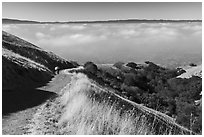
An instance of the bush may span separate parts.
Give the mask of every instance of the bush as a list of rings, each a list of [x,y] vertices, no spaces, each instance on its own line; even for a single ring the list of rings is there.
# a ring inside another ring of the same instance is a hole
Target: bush
[[[130,99],[128,100],[131,100],[137,103],[141,103],[140,93],[141,95],[142,91],[142,89],[141,91],[138,87],[134,86],[128,86],[124,84],[121,85],[121,90],[122,90],[124,95]]]
[[[97,65],[96,65],[92,62],[87,62],[84,64],[84,68],[86,72],[96,75],[98,70]]]
[[[132,73],[127,73],[126,75],[125,73],[124,84],[126,84],[128,86],[136,86],[136,82],[135,84],[136,79],[136,75]]]
[[[130,62],[125,65],[134,69],[137,69],[138,68],[136,63],[132,62]]]
[[[120,62],[118,62],[113,65],[113,66],[119,69],[123,68],[121,67],[126,63]]]
[[[191,63],[188,65],[194,67],[197,66],[196,64],[192,63]]]
[[[190,129],[192,125],[191,121],[193,117],[193,115],[195,115],[196,110],[195,106],[189,103],[185,102],[181,101],[183,100],[177,99],[176,102],[177,107],[176,109],[177,113],[177,117],[176,121],[180,124],[181,124],[186,127]]]

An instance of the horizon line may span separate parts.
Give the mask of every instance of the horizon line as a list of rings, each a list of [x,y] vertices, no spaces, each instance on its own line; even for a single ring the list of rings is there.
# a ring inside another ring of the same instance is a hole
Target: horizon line
[[[161,19],[163,18],[158,19],[154,19],[140,18],[135,18],[119,19],[115,19],[99,20],[76,20],[60,21],[41,21],[33,20],[25,19],[21,19],[13,18],[3,17],[2,20],[6,20],[4,19],[11,20],[22,21],[26,21],[40,23],[47,23],[45,22],[53,23],[51,22],[56,23],[58,22],[61,23],[78,22],[104,22],[108,21],[106,22],[111,21],[132,21],[130,20],[134,21],[135,20],[142,21],[146,20],[147,21],[202,21],[202,19]]]

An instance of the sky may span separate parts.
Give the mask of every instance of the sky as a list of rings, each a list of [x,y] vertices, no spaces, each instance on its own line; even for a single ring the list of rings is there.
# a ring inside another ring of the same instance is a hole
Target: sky
[[[202,2],[163,2],[165,3],[159,2],[143,2],[145,3],[139,2],[121,2],[123,3],[115,2],[100,2],[102,3],[96,2],[97,3],[91,2],[83,2],[85,3],[80,2],[76,3],[66,2],[2,2],[2,17],[5,18],[22,19],[40,21],[69,21],[92,20],[97,20],[120,19],[202,19]]]

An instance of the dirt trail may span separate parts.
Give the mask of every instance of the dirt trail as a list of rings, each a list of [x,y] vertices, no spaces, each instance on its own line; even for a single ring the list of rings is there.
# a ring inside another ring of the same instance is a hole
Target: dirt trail
[[[67,114],[66,109],[63,103],[66,98],[63,98],[65,92],[71,94],[66,91],[72,91],[79,90],[82,88],[70,89],[71,85],[77,81],[74,81],[81,78],[72,76],[72,74],[68,73],[66,69],[59,74],[54,77],[47,85],[39,88],[38,89],[45,91],[51,92],[55,94],[54,98],[48,99],[40,105],[12,114],[6,117],[3,117],[2,126],[2,130],[3,134],[13,134],[18,135],[22,134],[35,135],[49,135],[68,134],[72,134],[71,130],[66,130],[66,125],[61,120],[63,114]],[[153,110],[140,105],[130,101],[118,95],[111,91],[100,86],[93,81],[91,81],[90,86],[98,91],[103,91],[100,93],[108,93],[108,95],[112,94],[113,96],[130,105],[130,104],[134,106],[139,110],[145,113],[154,118],[157,116],[158,120],[164,123],[164,129],[170,125],[170,129],[174,126],[176,133],[181,131],[179,130],[184,131],[188,134],[191,132],[181,127],[175,123],[172,119],[168,118],[157,112]]]
[[[29,122],[30,120],[36,112],[42,105],[39,105],[28,109],[16,112],[6,116],[2,116],[2,134],[7,135],[5,134],[14,135],[19,135],[24,134],[27,132],[26,126]],[[45,86],[37,88],[38,89],[45,91],[57,93],[65,86],[69,83],[71,79],[69,75],[65,74],[62,71],[61,73],[57,75]]]

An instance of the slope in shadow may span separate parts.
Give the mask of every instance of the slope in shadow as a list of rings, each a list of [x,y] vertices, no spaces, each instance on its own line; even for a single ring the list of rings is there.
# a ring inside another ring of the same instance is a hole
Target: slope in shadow
[[[55,95],[55,93],[38,89],[36,88],[44,86],[52,79],[53,75],[50,73],[45,71],[41,71],[37,69],[33,68],[27,68],[22,65],[15,63],[8,59],[3,56],[2,59],[2,115],[6,115],[10,113],[22,110],[33,107],[40,104],[44,101],[50,97]]]
[[[49,98],[57,94],[41,89],[36,89],[45,85],[53,78],[54,74],[54,70],[55,66],[57,66],[62,69],[65,68],[69,68],[76,67],[72,63],[58,56],[51,52],[46,51],[24,40],[6,32],[2,31],[2,90],[2,105],[3,115],[33,107],[42,103]],[[77,65],[77,63],[74,64]]]
[[[34,88],[26,88],[24,89],[7,90],[3,90],[2,95],[2,113],[3,115],[7,115],[10,113],[16,112],[21,110],[25,110],[25,109],[33,107],[41,104],[46,100],[49,98],[54,97],[58,94],[51,92],[38,89]]]

